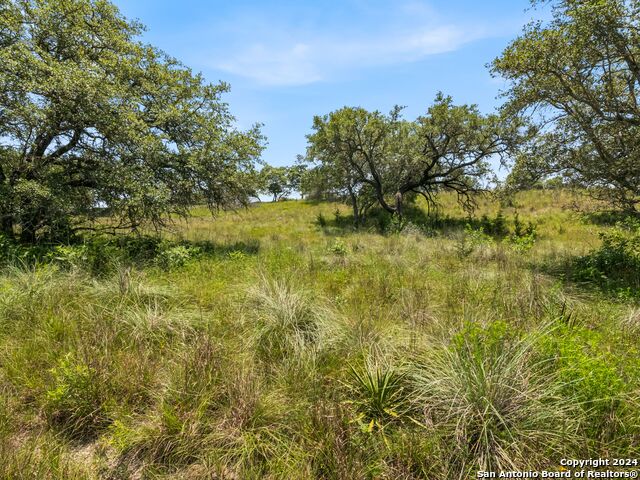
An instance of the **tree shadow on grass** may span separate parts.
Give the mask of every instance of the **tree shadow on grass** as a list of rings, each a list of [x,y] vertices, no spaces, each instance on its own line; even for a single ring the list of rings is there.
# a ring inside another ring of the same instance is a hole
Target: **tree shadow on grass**
[[[159,236],[126,234],[111,236],[79,237],[67,244],[53,243],[28,246],[12,243],[0,243],[0,266],[10,264],[28,267],[45,264],[55,264],[61,267],[82,267],[94,274],[107,274],[118,266],[126,265],[142,268],[152,266],[160,266],[164,268],[170,268],[182,266],[190,260],[198,258],[225,258],[232,254],[251,256],[258,255],[261,243],[257,239],[228,243],[219,243],[208,241],[170,240]]]
[[[314,225],[322,230],[326,236],[344,236],[358,232],[367,231],[384,235],[398,233],[409,228],[414,231],[418,231],[428,236],[444,235],[446,236],[458,233],[468,227],[475,230],[479,230],[496,239],[501,239],[509,234],[508,221],[499,214],[494,219],[484,215],[480,217],[472,216],[465,216],[455,217],[435,211],[428,212],[413,205],[408,205],[405,209],[404,215],[401,221],[382,208],[375,208],[370,211],[363,222],[356,224],[353,214],[343,214],[337,211],[330,217],[319,213],[313,221]]]
[[[532,270],[557,279],[565,286],[575,290],[597,295],[601,295],[611,300],[640,302],[640,270],[629,268],[623,263],[617,265],[602,263],[597,250],[586,255],[565,257],[558,259],[533,262],[530,266]]]
[[[631,221],[638,221],[638,216],[619,211],[611,210],[601,211],[596,212],[582,213],[581,218],[587,223],[599,226],[614,226],[619,223],[625,223]]]

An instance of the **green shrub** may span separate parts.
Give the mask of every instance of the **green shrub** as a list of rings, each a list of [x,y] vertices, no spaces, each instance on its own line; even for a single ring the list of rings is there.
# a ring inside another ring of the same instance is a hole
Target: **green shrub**
[[[51,424],[58,427],[67,434],[73,437],[90,437],[96,434],[109,423],[100,389],[100,380],[93,369],[87,365],[76,360],[72,354],[68,354],[59,361],[58,365],[51,370],[53,384],[46,394],[44,408],[47,418]]]
[[[456,241],[455,246],[457,254],[460,258],[465,258],[469,256],[480,246],[490,244],[493,242],[492,238],[485,233],[482,227],[478,229],[474,229],[470,224],[466,224],[464,231],[461,235],[459,235]]]
[[[620,357],[613,355],[607,347],[600,333],[584,328],[560,326],[551,335],[545,336],[541,341],[541,350],[544,362],[550,365],[562,386],[561,393],[568,398],[572,398],[588,419],[582,426],[586,437],[592,440],[622,440],[623,431],[616,431],[615,419],[623,416],[625,391],[632,386],[627,384],[621,376]],[[603,439],[602,435],[609,438]]]
[[[577,261],[575,274],[577,279],[596,282],[604,286],[619,289],[630,288],[635,295],[640,291],[640,221],[628,221],[624,223],[619,222],[612,230],[600,232],[602,243],[599,248],[582,257]]]
[[[197,257],[201,254],[201,250],[197,247],[191,247],[183,245],[170,245],[166,247],[163,247],[156,258],[156,262],[160,267],[168,270],[181,267],[191,260]]]
[[[513,235],[508,238],[508,242],[515,251],[521,252],[525,252],[531,249],[535,245],[536,239],[535,233],[529,235],[521,236],[517,236]]]
[[[90,250],[86,245],[59,245],[54,247],[47,257],[66,268],[80,268],[86,266],[89,260]]]
[[[392,215],[388,223],[385,227],[385,233],[390,234],[397,234],[402,232],[408,226],[409,222],[406,218],[398,215]]]
[[[535,244],[538,235],[536,226],[533,222],[529,221],[526,225],[520,221],[517,211],[514,217],[514,232],[506,238],[507,243],[511,245],[513,249],[520,252],[524,252],[530,250]]]
[[[493,219],[485,214],[481,217],[480,221],[480,225],[483,231],[489,235],[495,237],[504,237],[509,234],[509,230],[506,219],[501,210],[499,210],[496,215]]]
[[[15,243],[10,239],[3,235],[0,235],[0,263],[7,263],[11,261],[16,255],[17,247]]]

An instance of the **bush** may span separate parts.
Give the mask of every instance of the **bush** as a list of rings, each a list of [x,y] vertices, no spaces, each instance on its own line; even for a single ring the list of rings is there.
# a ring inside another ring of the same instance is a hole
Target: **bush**
[[[589,420],[582,425],[584,436],[590,440],[607,442],[609,448],[614,448],[614,442],[622,443],[627,429],[618,424],[625,416],[625,393],[633,387],[620,375],[625,372],[622,366],[622,359],[611,353],[601,334],[592,330],[562,325],[555,330],[553,334],[542,339],[540,347],[543,362],[553,369],[562,387],[560,392],[568,398],[574,399],[575,404]],[[638,365],[630,365],[629,369],[636,370]],[[632,421],[622,423],[629,426],[634,425]]]
[[[52,260],[66,268],[79,268],[87,265],[90,253],[87,245],[58,245],[60,246],[55,246],[48,256]]]
[[[480,225],[483,231],[489,235],[496,237],[504,237],[509,234],[509,230],[506,219],[503,214],[501,210],[500,209],[493,220],[485,214],[481,217],[480,221]]]
[[[51,370],[53,385],[46,393],[44,408],[47,417],[50,423],[59,427],[67,434],[73,437],[90,437],[96,435],[100,429],[106,427],[109,421],[105,411],[105,406],[100,393],[100,380],[93,369],[87,365],[77,360],[69,353],[59,361],[57,366]]]
[[[12,240],[3,235],[0,235],[0,263],[7,263],[11,261],[16,255],[17,246]]]
[[[491,237],[487,235],[482,227],[475,229],[468,223],[465,227],[464,231],[457,239],[455,246],[457,253],[460,258],[464,258],[470,256],[479,246],[492,243]]]
[[[393,215],[390,220],[386,228],[386,233],[390,234],[394,234],[401,233],[407,225],[408,223],[407,219],[398,215]]]
[[[578,260],[578,278],[585,280],[590,280],[609,285],[618,286],[626,285],[638,290],[640,286],[640,221],[628,221],[624,223],[620,222],[611,230],[600,232],[602,243],[600,247]]]
[[[156,258],[156,262],[160,267],[168,270],[181,267],[191,260],[197,257],[201,254],[201,250],[197,247],[191,247],[183,245],[178,245],[174,246],[170,245],[161,250]]]
[[[514,232],[507,238],[507,242],[517,251],[524,252],[530,250],[534,245],[537,238],[537,229],[534,223],[530,221],[525,225],[524,223],[520,221],[518,213],[516,213],[514,219]]]

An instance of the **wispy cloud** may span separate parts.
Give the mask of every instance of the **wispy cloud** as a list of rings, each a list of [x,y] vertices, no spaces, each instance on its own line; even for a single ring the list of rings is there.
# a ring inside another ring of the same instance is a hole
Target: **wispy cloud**
[[[257,81],[262,84],[273,85],[299,85],[313,83],[323,79],[321,65],[319,65],[310,45],[303,43],[297,43],[290,46],[276,46],[257,43],[214,65],[218,69],[241,76],[247,77]]]
[[[468,26],[442,21],[428,4],[416,0],[407,2],[378,2],[376,11],[369,3],[360,17],[351,23],[342,17],[336,21],[319,21],[322,27],[315,25],[312,20],[306,19],[306,24],[302,25],[290,16],[282,18],[263,12],[252,12],[226,21],[226,49],[208,53],[207,66],[225,72],[247,78],[259,84],[271,86],[283,86],[302,85],[335,79],[359,69],[380,66],[387,66],[418,61],[430,55],[453,51],[470,42],[487,36],[487,30],[477,25]]]

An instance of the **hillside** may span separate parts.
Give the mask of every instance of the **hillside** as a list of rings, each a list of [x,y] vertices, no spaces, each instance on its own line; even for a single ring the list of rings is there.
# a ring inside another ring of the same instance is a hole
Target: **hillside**
[[[613,229],[607,218],[576,213],[575,202],[588,209],[587,201],[563,191],[533,191],[521,193],[509,207],[483,197],[471,220],[456,205],[454,196],[445,196],[436,217],[421,205],[409,215],[412,223],[398,227],[381,215],[357,232],[351,226],[346,205],[298,201],[258,204],[247,210],[222,212],[213,220],[203,208],[188,222],[179,222],[163,243],[152,239],[59,248],[43,254],[6,255],[0,275],[0,478],[240,478],[392,478],[472,478],[477,470],[542,468],[557,469],[561,458],[632,458],[640,455],[640,354],[637,344],[640,316],[636,309],[637,285],[596,281],[578,259],[601,247],[599,232]]]

